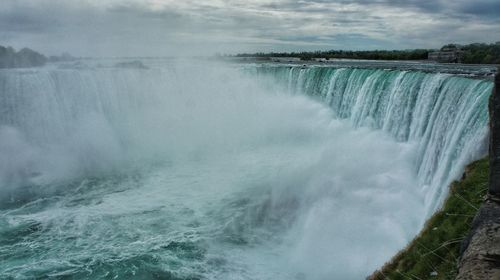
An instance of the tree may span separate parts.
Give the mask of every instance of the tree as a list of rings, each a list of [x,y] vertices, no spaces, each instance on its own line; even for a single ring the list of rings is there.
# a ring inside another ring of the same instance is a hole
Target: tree
[[[0,68],[9,68],[26,67],[30,67],[43,66],[47,62],[47,58],[43,55],[28,48],[24,48],[17,53],[12,47],[6,47],[0,46]]]

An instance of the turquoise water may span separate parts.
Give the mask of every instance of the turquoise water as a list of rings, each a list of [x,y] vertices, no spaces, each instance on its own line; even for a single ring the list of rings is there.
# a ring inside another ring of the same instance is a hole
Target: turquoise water
[[[461,173],[464,164],[484,153],[487,130],[487,99],[493,83],[444,74],[376,69],[238,65],[157,63],[146,69],[124,69],[112,67],[49,67],[37,69],[0,71],[0,233],[0,279],[362,279],[385,262],[414,236],[446,195],[447,184]]]
[[[426,207],[430,215],[435,211],[446,195],[447,186],[452,178],[457,178],[462,172],[464,165],[486,152],[484,139],[487,133],[487,102],[492,89],[492,83],[488,81],[471,79],[440,73],[426,73],[418,71],[398,71],[378,69],[315,67],[266,66],[250,68],[252,73],[275,77],[289,92],[296,94],[304,93],[330,106],[337,119],[346,119],[356,127],[369,127],[386,132],[399,142],[416,143],[419,152],[415,162],[420,185],[426,188]]]

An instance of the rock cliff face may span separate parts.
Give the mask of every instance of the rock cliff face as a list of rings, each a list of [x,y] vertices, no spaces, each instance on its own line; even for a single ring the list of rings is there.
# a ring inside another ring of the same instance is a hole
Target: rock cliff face
[[[463,243],[461,252],[462,251],[457,280],[500,280],[500,71],[498,71],[495,80],[495,87],[491,96],[489,105],[490,123],[490,136],[489,159],[490,164],[489,185],[489,193],[473,221],[470,233]]]
[[[497,73],[495,80],[495,87],[492,94],[490,98],[489,106],[490,122],[490,144],[489,148],[490,162],[490,171],[489,190],[490,194],[498,196],[500,195],[500,73]]]
[[[47,62],[47,58],[43,55],[32,50],[27,48],[23,48],[23,49],[17,52],[11,47],[6,47],[0,46],[0,68],[19,68],[30,67],[43,66]]]

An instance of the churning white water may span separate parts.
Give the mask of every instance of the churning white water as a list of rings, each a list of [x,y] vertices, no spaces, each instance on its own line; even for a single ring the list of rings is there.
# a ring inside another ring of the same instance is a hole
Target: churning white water
[[[422,133],[411,137],[395,137],[391,129],[379,129],[377,117],[365,116],[363,124],[343,115],[349,106],[345,102],[341,110],[332,106],[335,90],[362,92],[364,83],[383,76],[347,77],[346,86],[336,80],[342,73],[317,79],[330,94],[327,102],[321,102],[307,91],[315,82],[293,77],[290,68],[252,71],[219,64],[197,65],[168,63],[147,69],[95,68],[70,69],[0,70],[0,215],[0,275],[22,279],[66,276],[88,279],[112,278],[159,279],[362,279],[385,262],[418,232],[436,199],[429,199],[429,187],[422,179]],[[479,136],[462,145],[459,152],[469,149],[477,156],[479,152],[469,147],[484,140],[486,98],[491,83],[460,78],[462,82],[481,87],[470,92],[483,101],[475,105],[480,121],[474,122]],[[404,78],[388,78],[378,93],[390,96],[392,82],[403,83]],[[307,71],[296,68],[296,74],[307,75]],[[291,85],[296,80],[309,86]],[[360,88],[345,89],[358,83]],[[284,74],[294,79],[284,81]]]

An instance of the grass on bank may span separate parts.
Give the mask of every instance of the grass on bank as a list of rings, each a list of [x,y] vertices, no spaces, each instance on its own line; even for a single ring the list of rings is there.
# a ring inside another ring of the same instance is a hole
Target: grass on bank
[[[375,280],[389,279],[393,280],[400,279],[455,279],[458,273],[457,268],[460,248],[462,240],[467,236],[472,221],[487,192],[489,164],[487,157],[467,165],[463,178],[459,181],[453,182],[450,187],[450,193],[441,210],[436,213],[431,217],[422,231],[405,249],[400,252],[390,261],[367,279]]]

